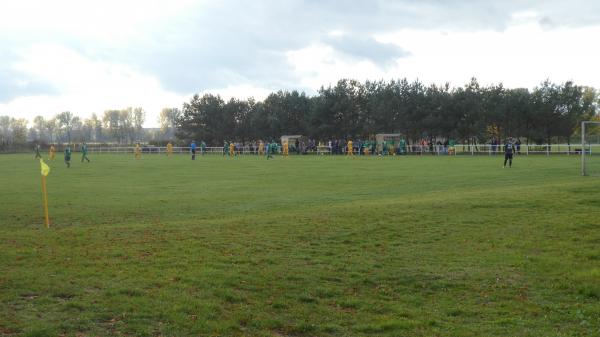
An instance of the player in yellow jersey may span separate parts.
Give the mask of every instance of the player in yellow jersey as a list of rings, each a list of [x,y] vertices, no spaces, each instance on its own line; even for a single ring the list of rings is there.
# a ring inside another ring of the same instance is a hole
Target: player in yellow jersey
[[[231,142],[229,145],[229,153],[230,157],[234,157],[236,155],[235,150],[235,146],[234,142]]]
[[[171,142],[170,141],[167,145],[167,156],[171,156],[173,153],[173,146]]]
[[[135,151],[134,149],[135,155],[135,159],[141,159],[141,148],[139,143],[137,143],[135,147]]]
[[[353,150],[353,144],[352,140],[348,140],[347,147],[347,154],[348,156],[352,156],[354,155]]]
[[[285,141],[283,144],[283,156],[286,157],[289,155],[289,146],[288,141]]]
[[[49,151],[49,159],[53,161],[55,158],[55,149],[54,145],[51,145]]]
[[[259,143],[258,151],[258,155],[264,155],[265,153],[265,146],[262,140]]]

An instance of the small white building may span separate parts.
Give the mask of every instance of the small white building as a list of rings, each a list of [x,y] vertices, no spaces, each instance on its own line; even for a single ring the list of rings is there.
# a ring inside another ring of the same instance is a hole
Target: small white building
[[[300,135],[285,135],[281,136],[281,144],[283,145],[285,141],[287,141],[290,148],[295,148],[295,143],[297,139],[299,143],[303,141],[306,146],[307,142],[307,137]]]

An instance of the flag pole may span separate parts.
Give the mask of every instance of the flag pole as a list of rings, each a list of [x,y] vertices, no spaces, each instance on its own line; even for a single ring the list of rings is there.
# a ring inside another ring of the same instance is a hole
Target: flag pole
[[[48,199],[47,194],[46,177],[49,173],[50,171],[50,167],[45,163],[44,162],[42,158],[40,158],[41,173],[42,183],[43,205],[44,206],[45,226],[47,228],[51,227],[50,226],[48,210]]]
[[[43,175],[41,176],[42,182],[42,186],[43,200],[44,206],[45,224],[46,228],[49,228],[50,224],[49,220],[48,207],[47,189],[46,186],[46,177],[47,176]]]

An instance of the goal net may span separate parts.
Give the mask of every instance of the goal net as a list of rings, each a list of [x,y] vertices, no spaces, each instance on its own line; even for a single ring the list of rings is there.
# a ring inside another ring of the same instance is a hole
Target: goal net
[[[581,127],[582,134],[581,167],[582,176],[600,176],[600,122],[584,121]]]

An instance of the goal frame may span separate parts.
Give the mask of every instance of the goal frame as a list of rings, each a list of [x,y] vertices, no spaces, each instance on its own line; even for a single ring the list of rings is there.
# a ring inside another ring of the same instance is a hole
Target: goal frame
[[[587,153],[586,144],[586,126],[589,125],[599,125],[600,127],[600,121],[582,121],[581,124],[581,148],[582,146],[581,153],[581,175],[583,176],[587,176],[586,167],[585,165],[586,161],[586,151]],[[590,155],[591,153],[591,146],[590,148]]]

